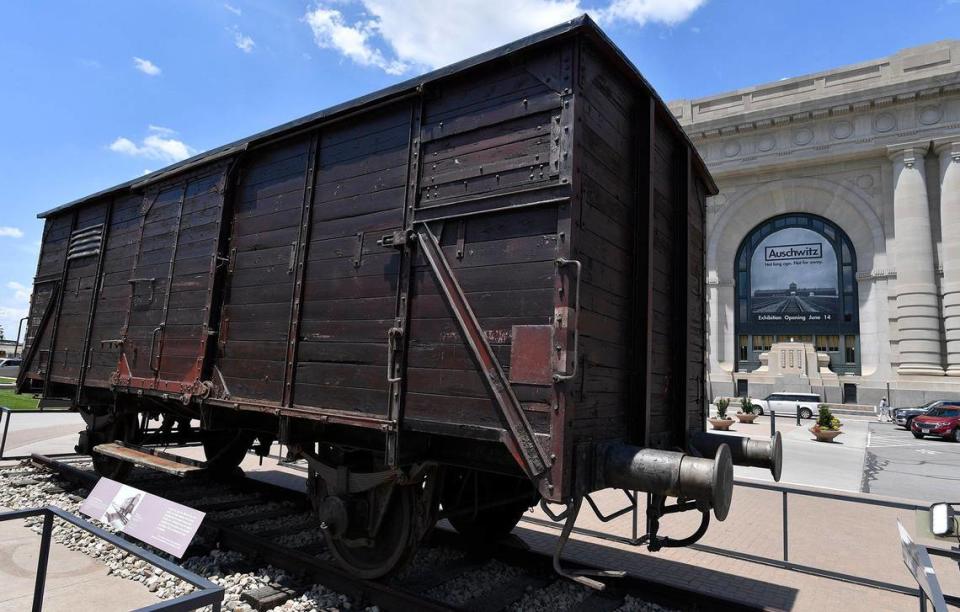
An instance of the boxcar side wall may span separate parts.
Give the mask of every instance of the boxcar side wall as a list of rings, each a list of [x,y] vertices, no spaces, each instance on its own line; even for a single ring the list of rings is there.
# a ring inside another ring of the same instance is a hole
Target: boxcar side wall
[[[691,168],[692,150],[661,104],[595,36],[564,36],[443,77],[377,105],[167,176],[147,186],[106,196],[48,216],[30,311],[24,378],[57,383],[80,403],[109,402],[112,392],[145,393],[178,402],[199,395],[212,407],[243,409],[364,427],[387,434],[387,453],[399,430],[504,443],[522,467],[540,466],[550,474],[541,493],[554,501],[570,494],[571,478],[597,442],[616,439],[663,448],[685,446],[685,432],[702,427],[704,185]]]

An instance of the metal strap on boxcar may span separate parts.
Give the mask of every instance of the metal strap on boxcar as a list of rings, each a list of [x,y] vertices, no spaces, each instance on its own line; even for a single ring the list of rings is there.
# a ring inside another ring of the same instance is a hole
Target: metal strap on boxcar
[[[568,360],[572,362],[572,367],[570,371],[565,373],[555,373],[553,376],[554,381],[558,382],[573,379],[577,374],[579,335],[577,322],[580,308],[580,293],[582,270],[582,263],[578,260],[573,260],[560,257],[555,260],[555,264],[559,268],[570,265],[574,266],[576,271],[576,277],[574,295],[575,308],[571,308],[573,315],[568,317],[565,327],[573,327],[573,344],[572,357]],[[558,325],[561,321],[557,321]]]
[[[515,459],[531,478],[537,478],[547,471],[549,464],[543,450],[540,446],[508,379],[494,353],[472,309],[442,252],[438,240],[427,223],[419,223],[415,235],[449,306],[473,356],[483,370],[485,382],[507,424],[507,445]]]

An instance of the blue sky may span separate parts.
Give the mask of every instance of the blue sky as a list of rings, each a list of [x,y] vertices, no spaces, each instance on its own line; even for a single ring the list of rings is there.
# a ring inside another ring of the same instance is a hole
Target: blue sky
[[[960,36],[960,0],[869,1],[657,0],[370,0],[295,1],[239,0],[102,1],[95,3],[74,1],[8,0],[0,26],[0,251],[0,324],[14,337],[17,319],[25,313],[42,227],[35,213],[161,167],[179,159],[371,91],[589,11],[667,100],[695,97],[889,55],[902,48]]]

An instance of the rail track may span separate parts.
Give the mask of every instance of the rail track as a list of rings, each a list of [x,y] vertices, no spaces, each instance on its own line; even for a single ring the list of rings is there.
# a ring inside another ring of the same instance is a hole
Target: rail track
[[[492,544],[481,550],[469,547],[453,532],[438,528],[425,541],[411,563],[399,576],[383,581],[358,580],[337,568],[329,557],[306,494],[243,476],[224,481],[184,480],[173,476],[137,469],[129,484],[208,513],[196,542],[184,557],[206,553],[216,548],[241,552],[250,562],[282,569],[295,578],[295,583],[244,595],[245,601],[255,609],[266,610],[319,584],[348,598],[353,602],[390,610],[466,610],[482,612],[509,610],[564,608],[572,612],[627,610],[756,610],[763,609],[691,590],[682,590],[642,578],[630,576],[610,581],[605,591],[592,591],[553,574],[550,557],[525,548],[518,539]],[[97,474],[60,459],[33,454],[32,464],[57,474],[60,479],[89,490],[99,478]]]

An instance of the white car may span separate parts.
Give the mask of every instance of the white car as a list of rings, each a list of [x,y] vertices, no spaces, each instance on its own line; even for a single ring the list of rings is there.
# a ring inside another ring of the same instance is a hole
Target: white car
[[[753,404],[758,407],[759,414],[768,414],[774,410],[779,416],[790,415],[795,415],[799,406],[800,417],[808,420],[818,413],[822,401],[819,394],[805,393],[779,392],[768,395],[765,399],[752,400]]]

